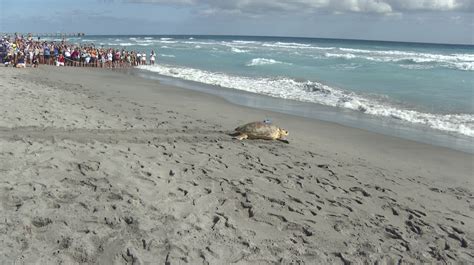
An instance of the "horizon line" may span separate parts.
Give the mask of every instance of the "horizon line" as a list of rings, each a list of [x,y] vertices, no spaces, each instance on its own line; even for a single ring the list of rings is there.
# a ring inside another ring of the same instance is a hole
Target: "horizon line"
[[[231,35],[221,34],[93,34],[87,35],[87,32],[85,36],[206,36],[229,37],[256,37],[279,38],[290,38],[313,39],[322,39],[331,40],[364,41],[384,42],[401,43],[424,44],[447,45],[473,46],[474,46],[474,42],[469,44],[470,43],[455,43],[433,42],[411,41],[382,40],[376,39],[359,39],[345,38],[323,37],[285,36],[269,35],[237,35],[229,34]]]

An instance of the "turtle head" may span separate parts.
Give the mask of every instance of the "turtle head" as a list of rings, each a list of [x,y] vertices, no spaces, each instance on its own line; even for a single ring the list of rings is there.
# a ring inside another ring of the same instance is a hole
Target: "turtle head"
[[[279,129],[280,138],[282,138],[289,135],[289,132],[287,130],[280,128]]]

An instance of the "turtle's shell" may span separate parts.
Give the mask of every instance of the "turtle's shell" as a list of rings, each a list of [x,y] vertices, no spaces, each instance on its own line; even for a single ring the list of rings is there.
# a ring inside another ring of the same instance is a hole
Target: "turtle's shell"
[[[267,123],[261,122],[253,122],[238,127],[234,130],[238,132],[247,134],[250,138],[272,139],[274,139],[278,138],[280,129],[276,126]]]

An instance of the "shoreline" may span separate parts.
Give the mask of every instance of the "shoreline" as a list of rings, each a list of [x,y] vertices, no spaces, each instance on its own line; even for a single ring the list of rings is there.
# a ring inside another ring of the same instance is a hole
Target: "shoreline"
[[[224,99],[231,104],[257,109],[286,114],[311,119],[309,120],[324,121],[341,125],[346,127],[355,128],[374,133],[430,145],[442,147],[471,154],[474,154],[474,138],[464,135],[440,130],[427,127],[423,125],[409,123],[405,121],[391,120],[387,117],[376,116],[336,107],[328,106],[317,103],[299,101],[291,99],[284,99],[236,89],[223,87],[218,87],[193,81],[166,76],[140,69],[132,68],[124,71],[128,74],[161,82],[167,85],[174,86],[217,96]]]
[[[0,244],[0,263],[22,262],[26,263],[39,262],[52,264],[80,262],[94,264],[107,262],[130,263],[138,262],[203,263],[215,264],[326,263],[336,264],[372,262],[398,263],[469,262],[474,254],[473,188],[472,178],[474,155],[459,151],[416,142],[322,121],[235,105],[220,97],[173,86],[107,69],[43,67],[36,69],[0,69],[0,86],[3,96],[0,100],[0,177],[0,211],[4,215],[0,228],[4,235]],[[238,125],[268,117],[289,131],[289,145],[277,142],[233,140],[226,134]]]

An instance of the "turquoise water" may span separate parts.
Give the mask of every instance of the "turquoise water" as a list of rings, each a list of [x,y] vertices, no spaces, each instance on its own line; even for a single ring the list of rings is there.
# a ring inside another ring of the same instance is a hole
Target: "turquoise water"
[[[88,36],[70,41],[122,48],[150,53],[152,49],[157,53],[157,66],[140,66],[139,68],[162,75],[222,87],[229,88],[281,98],[323,105],[385,118],[385,122],[391,119],[446,132],[448,134],[474,137],[474,46],[409,43],[349,40],[294,38],[226,36]]]

